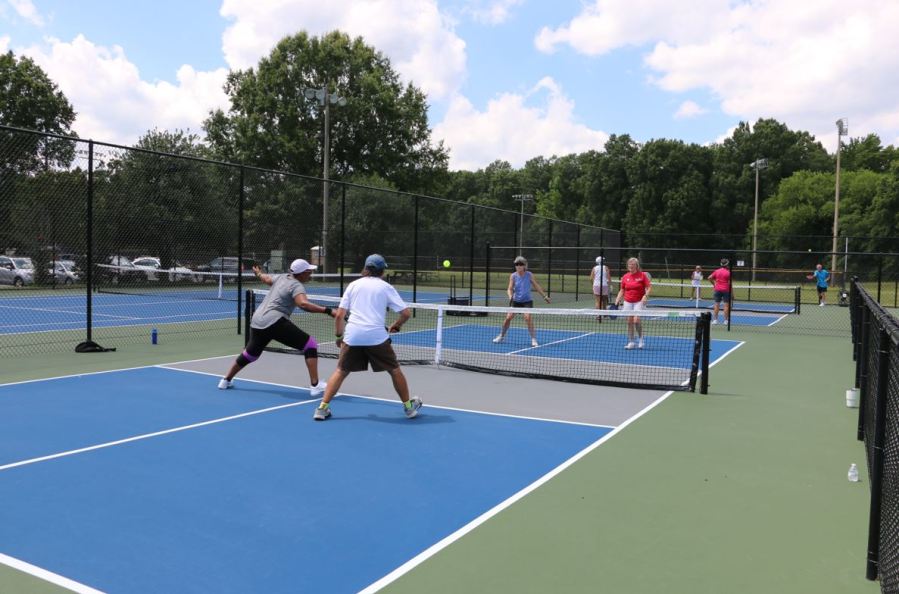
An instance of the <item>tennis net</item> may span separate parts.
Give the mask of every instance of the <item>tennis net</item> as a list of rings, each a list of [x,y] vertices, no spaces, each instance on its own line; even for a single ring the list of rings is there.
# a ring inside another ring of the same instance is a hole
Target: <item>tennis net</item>
[[[740,284],[733,284],[732,289],[732,310],[739,311],[779,314],[800,314],[801,290],[799,286]],[[703,285],[698,289],[690,284],[653,281],[649,303],[649,307],[711,309],[714,304],[714,291],[708,283]]]
[[[391,335],[392,344],[401,364],[435,364],[497,374],[585,383],[653,389],[696,391],[697,376],[701,378],[701,393],[707,393],[710,314],[698,311],[654,311],[630,312],[583,309],[530,309],[409,303],[413,316],[399,333]],[[337,357],[339,350],[333,339],[334,326],[331,318],[297,309],[291,318],[299,327],[316,338],[320,357]],[[516,316],[502,341],[496,341],[507,313],[531,315],[535,327],[536,347],[521,316]],[[265,291],[248,290],[245,311],[245,323],[248,337],[251,316],[266,295]],[[627,316],[638,315],[643,331],[643,341],[634,340],[628,349]],[[309,300],[323,306],[337,307],[339,298],[309,295]],[[295,352],[273,342],[267,350],[282,352]],[[388,325],[397,316],[388,311]]]

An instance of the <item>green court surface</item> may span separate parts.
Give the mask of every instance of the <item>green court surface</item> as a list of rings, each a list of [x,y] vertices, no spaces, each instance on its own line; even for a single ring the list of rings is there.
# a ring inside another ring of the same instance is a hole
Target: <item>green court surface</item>
[[[854,439],[858,410],[845,407],[845,390],[852,385],[854,369],[848,335],[841,337],[715,330],[715,336],[747,342],[712,369],[710,395],[676,392],[545,484],[428,557],[380,591],[390,594],[480,592],[502,593],[593,592],[659,593],[757,593],[761,592],[876,593],[879,586],[864,579],[869,495],[862,444]],[[0,364],[3,382],[233,354],[242,343],[238,337],[194,339],[171,345],[130,345],[115,353],[43,355],[27,359],[7,359]],[[64,591],[0,565],[0,592],[31,594]],[[845,472],[853,461],[863,471],[861,483],[848,483]],[[322,571],[353,571],[334,558],[322,560]],[[417,521],[402,514],[402,499],[397,500],[397,522]]]

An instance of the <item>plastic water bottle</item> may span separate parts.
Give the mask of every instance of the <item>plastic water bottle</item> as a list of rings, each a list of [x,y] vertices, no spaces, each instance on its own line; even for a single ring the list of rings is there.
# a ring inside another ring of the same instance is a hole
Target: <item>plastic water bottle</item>
[[[158,336],[157,329],[153,328],[151,332],[151,344],[156,345],[158,342]]]
[[[848,480],[851,482],[859,482],[859,477],[857,465],[854,463],[852,463],[849,468],[848,473]]]

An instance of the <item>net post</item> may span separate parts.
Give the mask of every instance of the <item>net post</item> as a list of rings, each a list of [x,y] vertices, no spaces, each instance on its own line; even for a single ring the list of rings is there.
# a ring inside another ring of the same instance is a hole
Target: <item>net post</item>
[[[701,316],[702,338],[701,373],[700,388],[700,393],[704,395],[708,394],[710,361],[710,350],[711,334],[710,330],[711,314],[705,311]]]
[[[440,366],[442,350],[442,339],[444,316],[444,312],[445,310],[443,306],[439,306],[437,312],[437,321],[435,335],[435,350],[434,363]]]
[[[92,302],[93,280],[93,196],[94,185],[93,174],[94,168],[93,164],[94,150],[94,144],[92,140],[88,140],[88,171],[86,236],[87,257],[86,270],[86,341],[92,341]]]
[[[872,450],[870,494],[871,498],[868,533],[868,545],[866,569],[866,579],[871,580],[876,580],[878,576],[879,561],[884,455],[884,444],[886,424],[887,404],[890,374],[890,349],[891,341],[889,333],[886,328],[881,328],[879,332],[878,349],[878,365],[879,373],[875,404],[875,421],[874,442]]]

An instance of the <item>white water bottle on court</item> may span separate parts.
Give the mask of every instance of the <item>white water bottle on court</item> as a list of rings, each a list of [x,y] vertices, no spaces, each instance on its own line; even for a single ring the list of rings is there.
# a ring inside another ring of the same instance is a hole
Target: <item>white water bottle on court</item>
[[[852,463],[849,468],[848,473],[848,480],[851,482],[859,482],[859,477],[857,465],[854,463]]]

